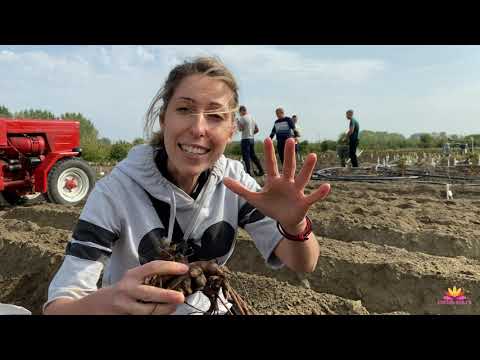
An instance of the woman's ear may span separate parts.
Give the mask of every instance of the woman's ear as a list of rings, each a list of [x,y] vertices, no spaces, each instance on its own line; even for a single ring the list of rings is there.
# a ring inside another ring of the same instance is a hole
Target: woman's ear
[[[164,126],[165,118],[165,112],[163,111],[161,111],[159,115],[159,119],[160,127],[163,127]]]
[[[230,144],[233,140],[233,138],[235,134],[237,128],[236,126],[236,122],[234,121],[232,125],[230,134],[228,139],[227,144]]]

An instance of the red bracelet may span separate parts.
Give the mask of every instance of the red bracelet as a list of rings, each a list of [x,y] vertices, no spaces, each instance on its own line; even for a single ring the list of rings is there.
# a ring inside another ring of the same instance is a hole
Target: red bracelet
[[[307,224],[305,230],[301,233],[297,235],[292,235],[285,232],[278,221],[277,222],[277,227],[282,236],[287,239],[294,241],[301,241],[299,242],[307,241],[309,236],[312,232],[312,223],[308,216],[305,217]]]

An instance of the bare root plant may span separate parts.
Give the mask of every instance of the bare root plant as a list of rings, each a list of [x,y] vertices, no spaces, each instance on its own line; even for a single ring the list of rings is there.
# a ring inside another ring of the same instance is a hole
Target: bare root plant
[[[154,275],[145,279],[144,284],[161,288],[174,290],[182,292],[186,298],[196,292],[201,291],[210,300],[211,306],[206,312],[196,308],[190,304],[185,299],[185,304],[193,308],[198,312],[208,315],[214,314],[219,311],[218,302],[222,303],[228,309],[228,313],[232,315],[238,314],[243,315],[254,315],[253,311],[237,292],[229,285],[228,276],[232,274],[227,267],[218,265],[214,260],[208,261],[198,261],[189,263],[187,257],[177,252],[175,244],[171,244],[169,248],[163,249],[159,260],[175,261],[189,265],[189,270],[186,274],[180,275]],[[233,313],[223,301],[220,292],[222,292],[226,300],[232,304]]]

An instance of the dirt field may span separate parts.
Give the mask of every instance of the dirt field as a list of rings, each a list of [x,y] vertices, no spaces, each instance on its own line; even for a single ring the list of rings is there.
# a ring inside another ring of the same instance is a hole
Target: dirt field
[[[67,207],[49,204],[44,204],[26,207],[4,208],[0,211],[0,288],[0,303],[10,303],[25,307],[35,314],[40,314],[42,305],[46,299],[48,284],[62,262],[65,247],[70,236],[72,228],[80,213],[82,207]],[[232,280],[239,293],[246,297],[253,308],[259,314],[369,314],[359,301],[354,301],[329,294],[324,294],[301,288],[267,277],[235,272]]]
[[[445,186],[407,183],[382,183],[333,182],[331,195],[325,202],[314,205],[310,213],[316,234],[320,235],[321,258],[314,274],[299,275],[286,270],[274,271],[267,269],[259,255],[255,255],[254,244],[246,233],[241,233],[238,249],[229,264],[232,269],[271,276],[298,286],[307,286],[316,291],[334,294],[361,302],[371,312],[384,312],[403,311],[413,314],[480,314],[479,304],[475,301],[480,295],[480,188],[463,185],[453,186],[454,201],[445,201]],[[437,304],[449,287],[463,288],[467,297],[472,301],[472,305],[441,305]],[[317,186],[313,181],[310,188]]]
[[[314,206],[310,213],[321,248],[321,256],[316,271],[311,274],[297,274],[285,269],[274,271],[266,267],[248,234],[240,230],[236,250],[228,265],[235,272],[234,285],[259,314],[379,314],[383,313],[436,314],[480,314],[480,187],[463,184],[453,185],[454,201],[445,199],[445,185],[421,184],[404,182],[368,183],[335,181],[331,183],[333,191],[327,200]],[[37,205],[0,208],[0,302],[21,305],[38,314],[45,299],[48,283],[61,263],[65,247],[83,206],[69,207],[44,203]],[[437,303],[448,289],[455,286],[463,289],[471,305],[441,305]],[[310,191],[319,185],[320,181],[311,181]]]

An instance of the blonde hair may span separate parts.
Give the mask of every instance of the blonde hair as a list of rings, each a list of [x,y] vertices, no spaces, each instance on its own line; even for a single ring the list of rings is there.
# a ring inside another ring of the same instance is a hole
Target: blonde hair
[[[163,120],[169,103],[176,89],[182,80],[189,76],[199,74],[223,81],[233,92],[230,105],[232,109],[232,113],[236,111],[239,103],[238,86],[236,81],[233,75],[221,61],[220,59],[213,57],[198,57],[191,60],[187,60],[173,68],[170,72],[164,84],[154,97],[150,104],[145,117],[144,135],[150,139],[150,144],[156,146],[163,145],[163,133],[161,129],[157,132],[153,132],[153,128],[157,120]]]

